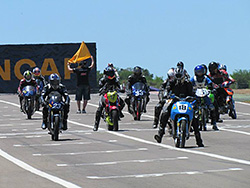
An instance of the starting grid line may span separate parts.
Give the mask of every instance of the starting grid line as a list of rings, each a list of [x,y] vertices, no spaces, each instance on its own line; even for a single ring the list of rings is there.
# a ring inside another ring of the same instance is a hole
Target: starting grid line
[[[235,171],[239,171],[244,170],[241,168],[230,168],[226,169],[221,169],[213,170],[195,171],[177,172],[169,172],[163,173],[145,174],[128,175],[116,176],[87,176],[88,179],[99,180],[111,179],[126,178],[142,178],[155,177],[159,177],[171,175],[196,175],[208,173],[225,172]]]

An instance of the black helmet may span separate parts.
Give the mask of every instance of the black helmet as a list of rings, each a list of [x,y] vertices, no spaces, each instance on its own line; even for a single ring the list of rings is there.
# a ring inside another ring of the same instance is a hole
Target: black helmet
[[[185,76],[184,72],[182,68],[177,67],[176,69],[175,67],[174,73],[175,79],[178,81],[182,81],[185,77]]]
[[[214,62],[210,62],[208,68],[209,68],[209,72],[212,73],[217,69],[218,69],[218,63]]]
[[[54,73],[50,75],[49,78],[49,82],[51,86],[54,90],[58,89],[60,82],[60,77],[55,73]]]
[[[207,75],[207,66],[204,64],[201,65],[204,67],[204,75]]]
[[[133,71],[135,76],[140,76],[142,74],[142,70],[141,67],[137,66],[135,67],[134,67]]]
[[[106,67],[104,70],[104,75],[109,79],[113,79],[115,77],[115,73],[113,68],[111,67]]]
[[[184,63],[181,61],[180,60],[177,64],[177,68],[178,67],[182,69],[184,68]]]

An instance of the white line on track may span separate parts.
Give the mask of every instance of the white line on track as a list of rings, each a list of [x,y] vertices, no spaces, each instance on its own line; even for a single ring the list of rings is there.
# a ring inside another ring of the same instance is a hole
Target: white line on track
[[[112,176],[88,176],[85,178],[97,180],[110,179],[127,178],[143,178],[154,177],[158,177],[170,175],[194,175],[208,173],[226,172],[235,171],[240,171],[244,169],[240,168],[229,168],[227,169],[222,169],[210,170],[198,171],[194,171],[176,172],[169,172],[163,173],[145,174],[140,174],[130,175]]]
[[[0,127],[8,127],[13,126],[13,124],[1,124]]]
[[[12,146],[17,147],[44,147],[53,146],[57,146],[72,145],[85,145],[99,143],[103,143],[99,141],[94,141],[96,142],[79,142],[63,143],[59,143],[43,144],[27,144],[23,145],[19,144],[15,144]]]
[[[118,161],[105,162],[93,163],[89,163],[73,164],[57,164],[57,166],[61,167],[78,166],[96,166],[113,165],[127,163],[145,163],[154,162],[167,161],[182,160],[186,160],[189,158],[187,157],[177,157],[173,158],[167,158],[151,159],[144,159],[134,160]]]
[[[33,156],[57,156],[61,155],[59,156],[67,155],[71,156],[76,155],[94,154],[105,153],[107,154],[112,153],[129,152],[143,151],[147,151],[149,149],[145,148],[139,148],[137,149],[133,149],[117,150],[113,150],[97,151],[91,151],[81,152],[61,153],[53,153],[43,154],[37,153],[39,154],[33,154]]]
[[[7,153],[0,149],[0,156],[1,156],[15,164],[20,167],[30,172],[39,176],[47,179],[55,183],[63,186],[69,188],[79,188],[81,187],[74,184],[57,177],[44,172],[37,169],[35,169],[35,168],[20,160],[15,158]]]

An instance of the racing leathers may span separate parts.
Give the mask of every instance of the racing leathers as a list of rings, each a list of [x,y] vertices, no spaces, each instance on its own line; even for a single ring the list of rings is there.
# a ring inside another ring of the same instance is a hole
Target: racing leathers
[[[190,79],[191,82],[193,86],[194,92],[198,89],[196,88],[206,88],[212,90],[213,90],[213,83],[208,77],[204,75],[205,76],[199,77],[195,76]],[[210,111],[211,119],[211,125],[212,125],[214,130],[218,130],[217,126],[216,125],[216,119],[215,108],[211,101],[211,99],[207,96],[205,96],[204,99],[205,103]],[[205,129],[206,131],[206,126]]]
[[[189,80],[185,79],[180,81],[176,79],[168,83],[166,87],[169,94],[170,93],[182,98],[184,98],[188,96],[194,96],[192,83]],[[168,106],[165,106],[161,115],[160,120],[160,124],[159,128],[158,133],[159,134],[155,135],[155,138],[158,143],[161,143],[163,135],[165,134],[165,128],[171,113],[171,109],[173,105],[173,104],[177,101],[173,100],[169,103],[168,102]],[[200,147],[204,147],[199,130],[198,126],[198,122],[197,118],[194,118],[192,122],[192,125],[193,127],[196,140],[196,144]],[[175,137],[175,132],[174,130],[173,137]]]
[[[120,85],[118,81],[114,76],[113,79],[109,79],[106,75],[99,80],[99,93],[100,97],[99,102],[99,106],[97,109],[96,113],[94,126],[93,131],[97,131],[99,126],[101,115],[102,117],[103,109],[104,109],[106,105],[105,103],[105,99],[104,94],[108,92],[108,90],[112,88],[118,91],[120,90]],[[125,104],[121,97],[118,96],[119,108],[119,113],[120,118],[124,117],[124,116],[122,112],[123,107],[124,109]]]
[[[230,76],[221,70],[217,70],[216,72],[211,73],[211,71],[209,75],[208,75],[212,82],[215,83],[216,91],[215,95],[215,99],[214,103],[216,116],[216,121],[221,122],[223,121],[220,118],[219,107],[224,105],[227,95],[227,93],[223,88],[222,84],[225,83],[229,86],[230,84],[235,82],[235,80],[229,77]],[[221,98],[222,98],[222,100],[218,100]]]
[[[131,105],[132,86],[136,83],[139,82],[143,83],[144,85],[145,83],[146,93],[146,104],[150,101],[149,100],[149,94],[150,96],[149,89],[145,76],[141,75],[138,76],[134,74],[133,74],[128,77],[128,81],[126,87],[126,92],[127,96],[125,100],[125,101],[128,106],[128,112],[132,114]],[[145,110],[144,108],[144,112],[146,112],[146,105],[145,106],[144,104]]]
[[[31,78],[31,79],[28,83],[27,80],[24,78],[22,79],[21,80],[18,87],[18,91],[17,91],[18,93],[20,105],[20,109],[22,113],[23,111],[23,101],[24,97],[23,96],[22,91],[24,87],[30,85],[35,87],[37,91],[38,87],[37,84],[34,78]]]
[[[161,85],[160,90],[158,94],[159,101],[155,107],[154,120],[153,124],[153,128],[157,128],[158,124],[161,111],[168,96],[166,90],[166,86],[170,80],[168,77]]]
[[[42,128],[45,129],[47,128],[48,116],[48,107],[47,105],[51,96],[52,92],[57,92],[61,94],[64,99],[64,102],[63,111],[64,109],[63,125],[62,129],[65,130],[67,130],[67,123],[68,115],[70,107],[70,98],[68,95],[67,89],[66,88],[63,84],[59,84],[59,86],[56,90],[54,89],[53,88],[50,83],[46,85],[42,91],[41,98],[41,99],[43,106],[43,112],[42,110],[43,116],[43,123]]]

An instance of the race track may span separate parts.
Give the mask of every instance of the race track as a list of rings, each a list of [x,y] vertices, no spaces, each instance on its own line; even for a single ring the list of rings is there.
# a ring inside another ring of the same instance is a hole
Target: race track
[[[220,131],[213,131],[209,123],[208,131],[201,132],[205,147],[197,148],[193,132],[184,149],[175,148],[173,139],[167,135],[163,138],[162,144],[157,144],[153,138],[158,129],[152,129],[154,107],[158,101],[156,93],[152,93],[147,109],[147,113],[143,115],[141,121],[134,121],[131,115],[127,113],[127,107],[123,108],[125,117],[120,122],[120,132],[107,131],[106,126],[102,120],[98,132],[92,132],[95,113],[100,95],[93,94],[86,110],[88,114],[76,114],[76,103],[72,94],[71,99],[71,109],[68,124],[69,129],[61,134],[59,141],[52,141],[46,130],[40,128],[42,120],[41,111],[35,113],[31,120],[27,119],[26,115],[20,112],[17,95],[0,94],[0,164],[1,170],[0,177],[0,188],[9,188],[44,187],[48,188],[67,187],[115,188],[142,187],[146,188],[165,187],[219,188],[223,187],[232,188],[249,188],[250,180],[250,104],[237,102],[236,106],[238,118],[234,121],[227,115],[222,115],[223,123],[218,124]]]

